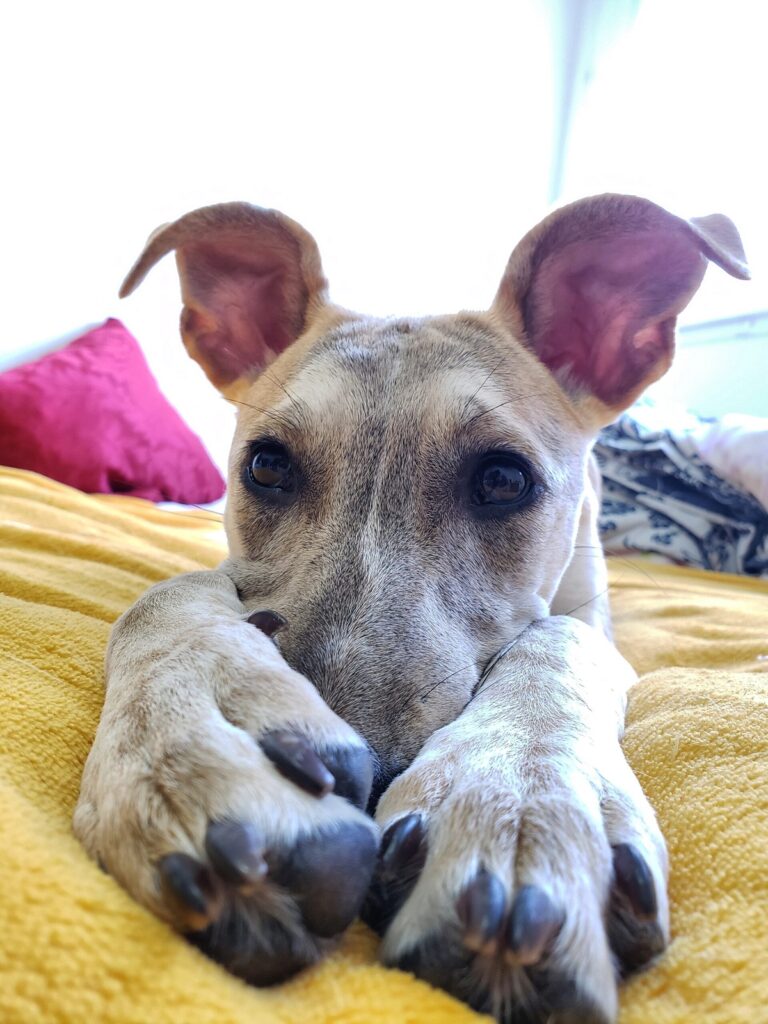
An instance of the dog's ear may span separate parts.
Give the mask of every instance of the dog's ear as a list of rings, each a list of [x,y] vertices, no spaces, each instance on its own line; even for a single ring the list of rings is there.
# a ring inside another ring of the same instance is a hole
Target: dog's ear
[[[226,392],[235,381],[259,371],[291,344],[302,332],[326,299],[327,286],[315,240],[300,225],[274,210],[261,209],[246,203],[234,202],[198,209],[155,231],[121,287],[121,298],[133,291],[156,262],[175,249],[184,306],[181,319],[182,338],[190,356],[200,364],[214,385]]]
[[[532,349],[574,399],[589,402],[591,416],[607,423],[668,369],[673,356],[675,320],[700,285],[709,258],[736,278],[750,278],[741,241],[733,222],[718,214],[685,222],[641,197],[608,194],[581,200],[556,211],[525,236],[513,252],[491,309]]]

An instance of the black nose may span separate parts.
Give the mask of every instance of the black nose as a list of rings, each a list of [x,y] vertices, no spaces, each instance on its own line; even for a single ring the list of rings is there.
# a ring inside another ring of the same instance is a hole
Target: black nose
[[[370,794],[366,808],[369,815],[374,815],[379,799],[395,778],[405,770],[407,763],[397,758],[386,758],[377,754],[374,763],[374,774]]]

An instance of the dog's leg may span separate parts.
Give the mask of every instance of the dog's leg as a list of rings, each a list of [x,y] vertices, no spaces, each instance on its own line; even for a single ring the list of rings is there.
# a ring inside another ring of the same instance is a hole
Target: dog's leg
[[[608,593],[609,589],[607,569],[598,530],[598,521],[601,497],[601,478],[596,459],[593,454],[587,462],[584,491],[573,554],[558,587],[551,609],[552,615],[566,615],[575,617],[599,630],[610,639],[612,634]]]
[[[434,734],[410,768],[395,781],[379,802],[377,820],[386,833],[366,916],[384,932],[384,961],[408,969],[505,1021],[613,1021],[616,1011],[616,973],[639,967],[664,948],[668,935],[666,848],[652,810],[619,747],[627,690],[635,675],[601,631],[572,617],[554,616],[531,625],[494,664],[469,705],[457,720]]]
[[[377,850],[377,827],[363,812],[372,780],[369,753],[362,739],[327,707],[312,685],[286,665],[268,634],[277,623],[266,612],[251,621],[228,574],[221,571],[192,573],[152,587],[115,625],[108,650],[106,699],[93,747],[87,761],[73,826],[89,853],[139,901],[191,937],[198,945],[236,973],[259,984],[278,980],[317,958],[356,915],[370,879]]]

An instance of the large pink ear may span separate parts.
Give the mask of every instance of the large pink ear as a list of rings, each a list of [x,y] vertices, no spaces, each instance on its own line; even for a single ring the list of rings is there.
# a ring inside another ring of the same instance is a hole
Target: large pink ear
[[[172,250],[176,251],[184,307],[181,320],[181,336],[190,355],[200,364],[213,384],[226,392],[234,382],[265,367],[302,333],[326,298],[327,288],[315,239],[299,225],[279,212],[237,202],[201,208],[155,231],[121,287],[121,297],[131,294],[154,264]]]
[[[733,222],[718,214],[685,222],[647,200],[632,196],[608,194],[582,200],[556,211],[525,236],[512,253],[492,308],[551,370],[563,387],[579,400],[589,396],[605,408],[597,413],[607,422],[667,370],[673,357],[675,320],[700,285],[709,258],[734,277],[749,278],[741,241]]]

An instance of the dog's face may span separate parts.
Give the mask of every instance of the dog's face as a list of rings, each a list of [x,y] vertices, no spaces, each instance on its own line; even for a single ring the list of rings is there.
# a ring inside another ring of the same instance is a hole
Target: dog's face
[[[128,292],[159,257],[174,247],[178,254],[185,304],[182,331],[187,348],[239,410],[231,456],[226,526],[241,595],[248,608],[272,608],[288,621],[278,640],[285,658],[313,681],[328,704],[366,737],[379,758],[379,789],[411,761],[429,734],[458,717],[491,657],[534,619],[545,616],[573,552],[590,447],[597,430],[667,368],[672,356],[674,320],[700,283],[708,256],[742,277],[744,271],[724,217],[688,224],[639,199],[610,196],[585,201],[550,216],[517,246],[490,312],[418,320],[372,321],[328,304],[317,248],[305,231],[283,216],[237,203],[197,212],[156,233],[125,285]]]
[[[533,356],[483,318],[468,316],[412,322],[373,322],[352,318],[330,325],[291,370],[277,363],[243,395],[231,458],[227,526],[231,556],[241,564],[241,590],[248,606],[273,608],[288,620],[279,643],[285,658],[314,682],[327,702],[366,737],[380,757],[385,778],[405,766],[435,729],[454,719],[468,701],[487,660],[531,621],[544,615],[570,555],[581,495],[589,437],[551,376]]]

